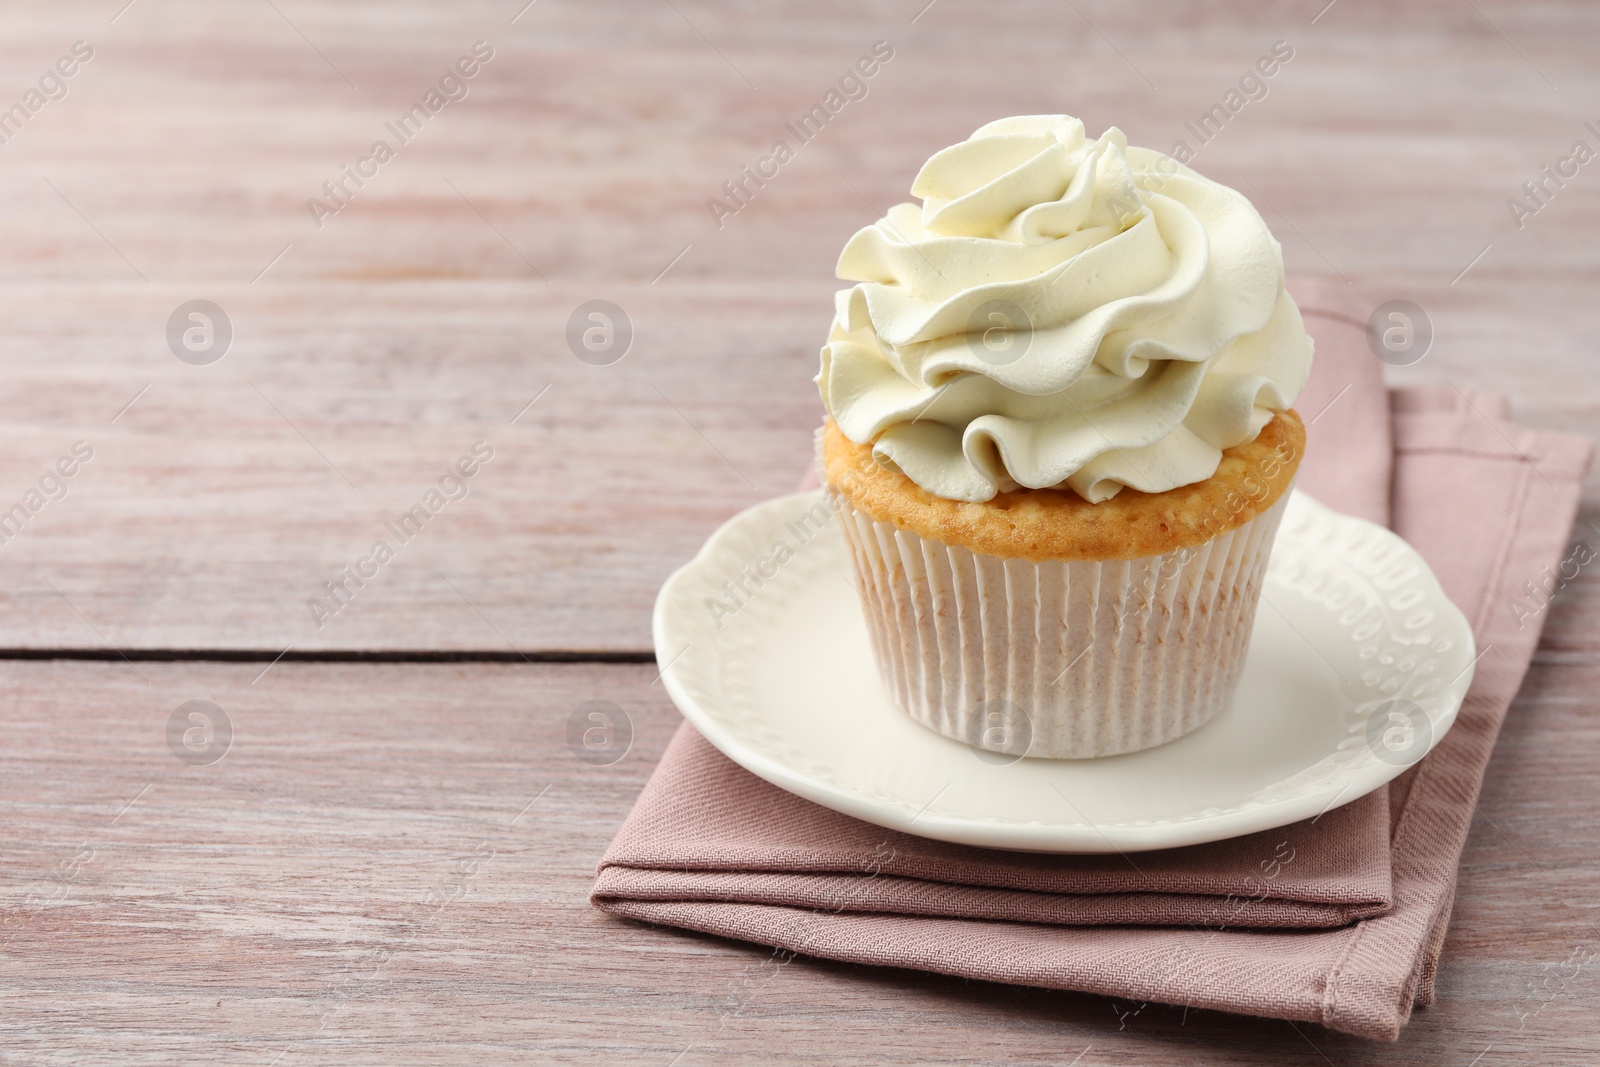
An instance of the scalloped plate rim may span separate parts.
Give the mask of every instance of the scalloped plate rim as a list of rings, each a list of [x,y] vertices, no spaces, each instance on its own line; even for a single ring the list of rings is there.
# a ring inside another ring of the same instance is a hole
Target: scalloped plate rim
[[[661,586],[652,611],[652,634],[663,687],[685,718],[719,751],[751,773],[794,795],[866,822],[919,837],[981,847],[1044,853],[1119,853],[1178,847],[1229,839],[1294,823],[1351,803],[1393,780],[1423,757],[1406,764],[1369,763],[1338,786],[1308,787],[1288,797],[1218,814],[1115,824],[1089,822],[1066,824],[918,812],[909,816],[902,808],[825,783],[745,743],[736,729],[703,707],[674,673],[689,647],[673,654],[672,595],[710,561],[720,545],[743,527],[761,520],[764,513],[804,500],[821,500],[820,489],[782,495],[747,507],[718,526],[692,558],[674,571]],[[1431,752],[1454,724],[1477,667],[1476,642],[1466,618],[1442,590],[1435,575],[1418,552],[1394,532],[1373,522],[1330,509],[1299,489],[1293,490],[1299,506],[1370,528],[1398,545],[1418,566],[1463,640],[1469,662],[1449,687],[1453,697],[1435,721],[1427,750]],[[1038,760],[1042,763],[1094,762]]]

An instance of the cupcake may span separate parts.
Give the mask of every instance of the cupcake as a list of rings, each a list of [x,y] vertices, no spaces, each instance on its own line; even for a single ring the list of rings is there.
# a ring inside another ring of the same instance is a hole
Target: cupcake
[[[1067,116],[1026,116],[995,121],[927,161],[911,187],[922,204],[900,204],[846,243],[837,273],[855,286],[840,292],[817,380],[828,415],[819,437],[820,477],[845,534],[877,664],[895,703],[924,726],[983,750],[1013,757],[1086,758],[1151,748],[1199,728],[1227,706],[1242,670],[1270,549],[1306,440],[1293,404],[1308,376],[1313,345],[1285,288],[1280,247],[1246,197],[1155,151],[1131,147],[1115,127],[1089,141],[1081,121]]]

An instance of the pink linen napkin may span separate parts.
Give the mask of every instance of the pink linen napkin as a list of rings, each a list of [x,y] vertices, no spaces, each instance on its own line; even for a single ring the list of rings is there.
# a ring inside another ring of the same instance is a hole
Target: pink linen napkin
[[[1312,379],[1297,405],[1311,438],[1298,486],[1331,507],[1390,525],[1421,551],[1474,627],[1482,659],[1456,725],[1430,755],[1386,788],[1296,825],[1214,844],[1121,856],[1043,856],[946,844],[883,830],[785,793],[737,767],[684,723],[600,865],[592,903],[613,915],[738,938],[820,957],[1307,1021],[1366,1036],[1394,1039],[1415,1004],[1428,1004],[1453,894],[1456,868],[1495,735],[1531,658],[1544,613],[1528,614],[1523,586],[1561,559],[1593,445],[1585,439],[1516,427],[1501,396],[1440,389],[1388,391],[1364,335],[1365,319],[1343,288],[1296,280],[1290,284],[1318,348]]]

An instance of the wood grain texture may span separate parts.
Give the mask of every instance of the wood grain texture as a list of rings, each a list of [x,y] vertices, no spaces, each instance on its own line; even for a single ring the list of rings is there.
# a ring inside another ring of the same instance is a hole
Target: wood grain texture
[[[1600,786],[1592,773],[1596,726],[1582,695],[1600,683],[1597,665],[1537,665],[1509,719],[1466,854],[1435,1007],[1420,1011],[1395,1046],[1278,1022],[981,983],[802,959],[782,964],[763,948],[611,920],[586,904],[594,867],[679,720],[648,666],[570,665],[523,666],[279,664],[253,685],[256,664],[140,664],[148,682],[126,664],[1,664],[0,899],[3,903],[0,1043],[13,1063],[369,1063],[508,1062],[698,1064],[914,1062],[1079,1064],[1467,1064],[1490,1047],[1480,1064],[1589,1065],[1600,1052],[1591,900]],[[196,697],[216,701],[234,724],[232,750],[208,767],[181,764],[166,747],[164,728],[172,708]],[[568,714],[593,698],[614,701],[632,720],[633,748],[610,767],[580,763],[565,741]]]
[[[1594,349],[1600,329],[1600,173],[1587,166],[1518,229],[1505,202],[1600,120],[1599,9],[1576,0],[1125,4],[896,0],[873,3],[352,3],[75,0],[0,10],[0,112],[79,39],[96,55],[1,147],[0,513],[80,439],[96,451],[69,487],[0,547],[0,649],[504,651],[647,651],[653,592],[721,520],[795,484],[820,410],[809,381],[829,312],[834,258],[848,235],[900,198],[928,154],[1002,114],[1067,111],[1165,149],[1277,39],[1296,56],[1193,162],[1250,195],[1282,242],[1290,270],[1349,281],[1369,303],[1408,297],[1431,314],[1435,346],[1394,380],[1507,390],[1520,421],[1600,435]],[[760,948],[611,921],[586,906],[593,868],[678,722],[648,666],[215,663],[0,662],[0,1062],[31,1063],[796,1062],[1590,1065],[1600,1057],[1592,893],[1599,807],[1592,694],[1600,682],[1600,582],[1589,567],[1549,606],[1544,639],[1490,769],[1464,862],[1436,1003],[1391,1047],[1280,1023],[799,959],[782,965]],[[495,459],[336,616],[317,628],[305,604],[480,439]],[[719,229],[705,206],[878,39],[896,56],[821,134]],[[319,229],[305,206],[480,38],[496,52],[471,85]],[[166,748],[168,716],[190,698],[222,704],[238,732],[220,763],[189,767]],[[566,717],[585,699],[616,701],[637,733],[622,762],[590,767],[566,747]],[[620,363],[590,367],[568,350],[567,318],[592,298],[619,303],[637,332]],[[197,297],[225,308],[235,339],[220,363],[190,367],[167,349],[168,315]],[[1593,482],[1575,537],[1600,547],[1600,493]]]
[[[369,5],[137,3],[115,18],[98,1],[17,9],[0,16],[0,101],[20,96],[73,40],[91,40],[96,56],[0,150],[8,324],[0,337],[0,510],[10,507],[76,439],[98,450],[79,480],[0,551],[0,647],[646,650],[652,592],[723,518],[794,484],[820,411],[810,380],[830,309],[833,260],[848,235],[900,198],[926,156],[1000,114],[1067,110],[1161,149],[1186,138],[1201,170],[1250,194],[1283,243],[1290,270],[1349,280],[1370,303],[1406,297],[1428,309],[1438,337],[1427,357],[1395,378],[1507,390],[1527,423],[1600,433],[1600,402],[1593,384],[1600,176],[1582,170],[1517,230],[1505,201],[1584,136],[1600,95],[1590,49],[1600,12],[1579,2],[1499,5],[1342,0],[1316,17],[1321,4],[932,4],[535,4]],[[454,459],[478,439],[494,442],[496,462],[336,618],[318,628],[305,602],[369,550],[384,520],[415,504]],[[896,50],[867,87],[719,229],[705,206],[879,39]],[[306,207],[467,49],[480,38],[496,50],[468,87],[318,228]],[[637,327],[631,351],[612,367],[579,363],[564,339],[569,314],[590,298],[618,302]],[[182,301],[217,301],[235,324],[232,348],[216,365],[189,367],[166,349],[165,322]],[[1205,146],[1186,131],[1278,39],[1295,57]]]

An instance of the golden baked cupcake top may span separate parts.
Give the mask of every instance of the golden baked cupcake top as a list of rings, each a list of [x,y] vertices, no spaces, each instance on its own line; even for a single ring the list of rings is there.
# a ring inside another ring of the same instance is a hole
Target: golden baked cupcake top
[[[1110,499],[1094,504],[1067,488],[1023,489],[1001,492],[986,502],[966,502],[933,495],[897,470],[876,460],[871,447],[850,441],[830,417],[822,430],[821,457],[825,482],[868,516],[936,541],[986,555],[1031,561],[1136,559],[1196,546],[1247,523],[1272,506],[1289,487],[1305,448],[1305,427],[1293,409],[1278,413],[1253,440],[1224,450],[1215,473],[1205,480],[1154,494],[1126,488]]]

